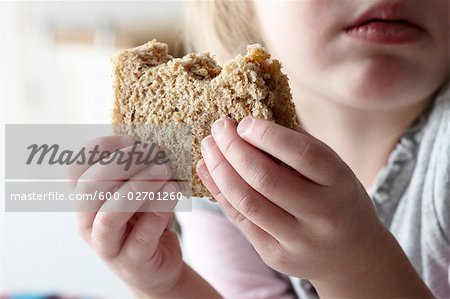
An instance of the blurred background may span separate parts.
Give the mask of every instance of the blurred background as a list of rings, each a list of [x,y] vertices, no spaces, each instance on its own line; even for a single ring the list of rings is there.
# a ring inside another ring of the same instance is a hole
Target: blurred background
[[[104,1],[87,2],[83,1],[45,2],[2,2],[0,4],[0,99],[2,116],[1,137],[4,141],[5,123],[78,123],[101,124],[110,123],[112,96],[111,55],[119,49],[136,46],[154,38],[167,43],[173,55],[180,56],[183,50],[179,41],[181,24],[183,19],[183,1],[143,1],[139,2],[121,1],[108,2]],[[73,213],[4,213],[1,207],[0,212],[0,299],[7,294],[57,294],[90,298],[131,298],[130,294],[124,284],[114,276],[84,243],[74,230]],[[4,169],[4,148],[2,145],[0,155],[1,169]],[[0,184],[0,197],[4,197],[4,185]]]

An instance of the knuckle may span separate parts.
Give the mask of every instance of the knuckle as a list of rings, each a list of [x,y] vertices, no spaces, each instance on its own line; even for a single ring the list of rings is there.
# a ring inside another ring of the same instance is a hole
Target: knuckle
[[[267,254],[270,256],[280,256],[282,251],[281,248],[280,244],[277,241],[273,240],[268,242],[267,243],[267,248],[266,246],[267,252]]]
[[[139,244],[144,245],[142,246],[147,246],[151,244],[151,238],[149,238],[148,234],[145,233],[144,230],[140,229],[141,228],[136,227],[133,237],[135,241]]]
[[[342,182],[343,180],[346,182],[352,182],[357,181],[357,180],[356,176],[351,169],[342,159],[337,156],[336,157],[336,164],[335,162],[336,167],[334,167],[334,171],[332,173],[333,181],[336,182]]]
[[[259,201],[255,200],[255,198],[251,193],[247,193],[240,197],[240,198],[237,202],[237,210],[243,215],[248,218],[258,214],[261,208],[261,205]]]
[[[215,190],[211,191],[210,189],[211,194],[212,192],[213,197],[217,202],[219,197],[220,199],[220,196],[222,196],[221,192],[219,190]]]
[[[266,123],[261,131],[260,138],[261,143],[263,144],[267,142],[266,138],[270,138],[271,135],[273,135],[273,127],[271,123]]]
[[[278,184],[278,176],[275,175],[266,168],[262,167],[257,170],[256,169],[254,176],[253,174],[253,179],[255,186],[256,190],[263,191],[267,191],[265,192],[272,193],[274,189],[275,190]]]
[[[229,214],[231,219],[238,225],[240,225],[244,223],[247,220],[245,216],[237,211],[235,210]]]
[[[316,145],[309,137],[305,142],[301,142],[297,143],[295,151],[297,154],[297,160],[299,164],[301,164],[305,161],[309,160],[315,155],[316,151]]]
[[[211,187],[209,188],[208,189],[208,190],[213,196],[216,200],[217,201],[221,200],[223,196],[223,195],[220,190],[216,187]]]
[[[287,254],[285,250],[282,247],[280,243],[275,240],[274,240],[267,242],[264,255],[263,256],[264,261],[269,265],[273,267],[279,268],[281,266],[286,263],[287,258]]]
[[[254,157],[250,155],[244,154],[240,156],[239,155],[238,163],[243,166],[240,167],[243,169],[248,169],[252,170],[255,166],[255,164]]]
[[[325,228],[324,231],[329,232],[333,234],[337,229],[338,231],[341,225],[341,217],[339,217],[333,213],[329,212],[329,213],[324,214],[319,221],[321,222],[323,228]]]
[[[96,217],[98,217],[98,221],[96,226],[96,230],[103,233],[104,232],[108,232],[115,229],[116,227],[116,222],[113,213],[101,213]]]
[[[143,189],[142,186],[143,184],[144,186],[146,185],[144,181],[144,185],[142,182],[135,180],[128,180],[122,185],[124,188],[130,190],[127,192],[131,193],[136,194],[141,190]],[[126,185],[127,187],[124,186]]]
[[[225,166],[226,161],[225,159],[221,159],[219,162],[214,165],[210,171],[210,174],[213,176],[218,174],[218,173],[221,169],[221,168]]]
[[[342,184],[344,181],[344,185],[345,184],[347,173],[344,171],[339,167],[334,167],[336,168],[331,168],[329,172],[328,173],[328,182],[327,187],[335,187]]]
[[[234,149],[238,141],[239,143],[240,139],[241,138],[233,138],[226,146],[224,152],[225,155],[230,153],[233,152]]]
[[[328,179],[327,187],[333,187],[354,181],[353,179],[356,178],[349,166],[335,153],[329,148],[324,148],[322,154],[328,156],[329,165],[332,165],[332,167],[328,167],[327,175]]]
[[[316,217],[317,224],[316,229],[317,236],[321,239],[331,239],[338,235],[342,229],[343,221],[343,217],[341,217],[337,214],[332,212],[326,212]]]

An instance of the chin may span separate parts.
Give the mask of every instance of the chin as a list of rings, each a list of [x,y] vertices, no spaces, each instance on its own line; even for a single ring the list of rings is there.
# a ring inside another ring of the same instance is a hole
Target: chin
[[[346,84],[342,84],[334,93],[336,95],[335,100],[340,103],[354,108],[368,110],[390,110],[416,104],[430,96],[426,93],[420,93],[414,90],[410,87],[409,89],[400,84],[396,85],[377,86],[371,85],[350,83]],[[342,86],[346,86],[348,88],[342,88]]]
[[[429,97],[433,89],[423,85],[424,81],[414,75],[414,73],[399,69],[392,68],[388,71],[379,68],[364,72],[354,73],[354,76],[342,76],[343,80],[340,82],[335,82],[334,87],[339,98],[347,104],[356,108],[365,109],[385,110],[399,108],[415,104]],[[416,83],[421,81],[421,85]]]

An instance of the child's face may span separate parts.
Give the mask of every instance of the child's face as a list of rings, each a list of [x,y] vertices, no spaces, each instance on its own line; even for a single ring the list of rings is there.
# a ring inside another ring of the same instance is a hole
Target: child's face
[[[292,1],[255,1],[255,7],[263,39],[273,55],[281,60],[290,78],[290,84],[298,87],[300,91],[310,91],[351,106],[367,109],[390,109],[414,103],[425,99],[449,78],[449,0],[443,0],[304,0]],[[387,13],[380,12],[385,17],[389,12],[394,12],[394,18],[406,18],[405,14],[409,10],[415,24],[423,28],[422,32],[403,27],[397,23],[373,23],[374,27],[365,27],[375,30],[375,34],[383,34],[387,28],[398,39],[389,41],[389,37],[377,41],[360,39],[348,34],[345,30],[368,11],[380,4],[391,4],[395,6],[386,7]],[[403,35],[405,30],[412,30],[412,37]]]

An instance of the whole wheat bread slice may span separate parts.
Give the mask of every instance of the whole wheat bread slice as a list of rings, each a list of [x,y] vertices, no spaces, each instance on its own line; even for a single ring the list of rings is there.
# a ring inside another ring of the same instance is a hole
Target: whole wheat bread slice
[[[210,129],[213,122],[221,117],[228,117],[238,122],[249,115],[273,121],[289,128],[295,128],[297,121],[287,76],[282,73],[279,61],[271,59],[265,48],[257,44],[248,46],[246,55],[238,55],[222,67],[218,65],[209,53],[189,54],[181,58],[174,58],[168,54],[168,45],[153,40],[139,47],[119,51],[113,59],[114,64],[115,96],[112,120],[114,124],[168,124],[185,124],[190,126],[192,135],[191,144],[183,144],[179,136],[166,144],[168,154],[177,177],[192,176],[192,196],[201,197],[212,197],[196,174],[195,165],[201,157],[200,146],[201,140],[210,134]],[[186,149],[192,147],[192,160],[187,175],[186,168],[180,167],[187,161],[180,161],[179,152]],[[132,135],[140,139],[146,139],[143,133],[128,128],[128,132],[118,132]],[[162,144],[165,140],[159,140]]]

